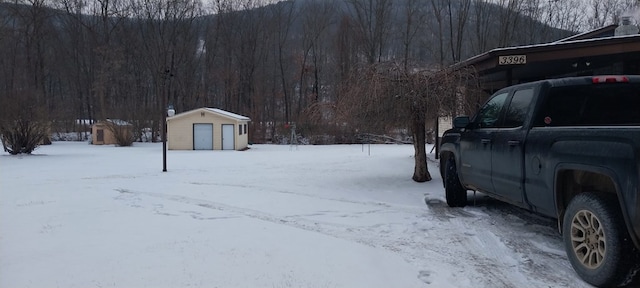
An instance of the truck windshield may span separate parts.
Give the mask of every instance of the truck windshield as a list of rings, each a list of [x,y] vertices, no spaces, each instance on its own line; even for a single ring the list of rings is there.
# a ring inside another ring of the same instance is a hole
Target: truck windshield
[[[640,126],[640,114],[637,110],[640,106],[640,84],[634,83],[620,83],[618,84],[601,84],[578,86],[551,87],[548,95],[534,121],[534,126],[541,127],[550,126]]]

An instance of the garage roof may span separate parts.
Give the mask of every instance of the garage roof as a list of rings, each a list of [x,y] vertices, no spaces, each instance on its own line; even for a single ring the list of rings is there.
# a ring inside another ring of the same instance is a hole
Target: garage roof
[[[240,121],[251,121],[249,117],[244,116],[220,109],[216,108],[212,108],[204,107],[203,108],[199,108],[177,114],[171,117],[166,118],[169,119],[174,119],[182,117],[186,115],[199,112],[203,112],[212,113],[218,115],[235,120]]]
[[[207,110],[211,111],[215,113],[221,114],[237,120],[248,121],[250,121],[250,118],[248,117],[237,114],[220,109],[216,108],[204,108]]]

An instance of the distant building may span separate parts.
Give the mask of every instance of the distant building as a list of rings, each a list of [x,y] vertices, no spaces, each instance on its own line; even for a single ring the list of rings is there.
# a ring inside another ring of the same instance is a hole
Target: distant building
[[[181,113],[167,118],[167,137],[169,150],[244,150],[248,148],[248,122],[250,122],[250,118],[230,112],[215,108],[200,108]]]
[[[117,144],[117,141],[112,129],[117,129],[123,133],[127,133],[131,137],[133,133],[133,125],[127,122],[122,120],[112,119],[108,119],[105,121],[99,121],[92,125],[92,145],[106,145]]]

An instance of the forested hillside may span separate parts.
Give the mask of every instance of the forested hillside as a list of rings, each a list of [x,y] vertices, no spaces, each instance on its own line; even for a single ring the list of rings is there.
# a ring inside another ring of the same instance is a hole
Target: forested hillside
[[[333,134],[363,132],[383,132],[403,125],[366,125],[373,122],[371,114],[359,110],[365,87],[373,87],[375,78],[366,76],[385,67],[385,71],[433,71],[494,48],[552,41],[592,28],[614,23],[618,17],[632,8],[635,1],[611,0],[530,1],[524,0],[481,1],[477,0],[304,0],[279,2],[270,4],[255,0],[88,0],[0,0],[0,120],[4,122],[26,117],[54,121],[53,131],[70,131],[76,129],[76,119],[98,120],[107,118],[128,120],[140,129],[149,128],[158,132],[165,102],[173,105],[178,113],[203,106],[220,108],[251,117],[251,142],[263,142],[278,134],[286,134],[284,123],[296,123],[299,133],[316,134]],[[361,107],[370,111],[384,111],[387,104],[372,110],[369,103]],[[393,113],[412,113],[412,110],[397,110]]]

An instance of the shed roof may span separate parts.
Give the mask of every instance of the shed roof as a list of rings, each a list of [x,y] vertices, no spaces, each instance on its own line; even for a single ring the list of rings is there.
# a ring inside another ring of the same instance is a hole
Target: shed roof
[[[132,126],[132,124],[124,120],[118,119],[111,119],[107,118],[106,120],[102,121],[102,120],[95,123],[92,125],[102,125],[107,124],[107,122],[117,126]]]
[[[231,112],[216,108],[202,107],[204,108],[199,108],[191,110],[181,113],[175,115],[167,118],[168,120],[173,119],[180,118],[187,115],[195,113],[202,112],[210,113],[225,117],[231,119],[241,121],[251,121],[249,117],[237,114]]]

